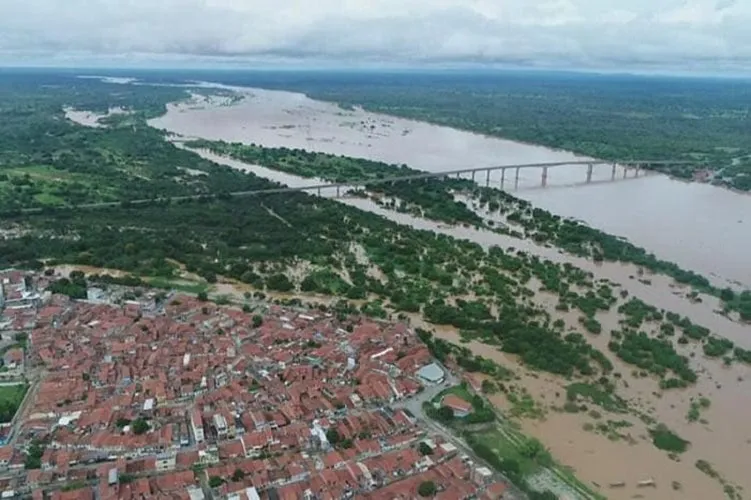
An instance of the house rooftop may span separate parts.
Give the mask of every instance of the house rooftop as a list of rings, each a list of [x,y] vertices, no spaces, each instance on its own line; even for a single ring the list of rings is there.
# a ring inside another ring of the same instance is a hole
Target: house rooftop
[[[448,394],[442,398],[441,402],[442,406],[444,406],[456,411],[464,412],[469,413],[472,409],[472,404],[466,401],[460,397],[454,394]]]

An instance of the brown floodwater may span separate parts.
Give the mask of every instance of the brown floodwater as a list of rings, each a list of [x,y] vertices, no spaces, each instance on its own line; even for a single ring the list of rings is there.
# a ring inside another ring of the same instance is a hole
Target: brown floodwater
[[[648,437],[648,426],[634,416],[606,415],[604,419],[629,420],[634,426],[623,432],[633,436],[634,443],[630,444],[624,440],[612,441],[606,437],[583,429],[587,415],[549,412],[545,421],[522,421],[523,431],[542,440],[562,463],[572,467],[584,481],[602,486],[602,493],[613,499],[642,498],[660,499],[685,498],[709,499],[722,498],[721,486],[694,467],[697,459],[708,460],[732,482],[751,489],[751,482],[744,479],[745,465],[751,457],[751,422],[746,417],[751,411],[748,381],[751,377],[751,369],[741,364],[723,368],[721,361],[705,359],[695,346],[684,350],[686,355],[696,352],[691,364],[702,374],[696,386],[686,390],[661,392],[655,379],[634,377],[632,367],[612,359],[623,380],[617,391],[634,406],[692,443],[691,448],[676,461],[652,445]],[[485,230],[443,224],[386,209],[367,199],[341,197],[338,201],[382,216],[400,224],[474,241],[487,248],[493,245],[516,248],[555,262],[567,262],[594,273],[599,278],[607,278],[646,302],[681,314],[751,349],[749,326],[736,323],[715,312],[719,304],[712,297],[704,297],[703,303],[694,303],[686,297],[686,289],[675,286],[671,279],[658,275],[648,275],[651,285],[638,280],[636,266],[613,263],[596,264],[589,260],[569,255],[552,248]],[[553,377],[528,372],[512,357],[499,352],[496,348],[476,341],[466,344],[476,353],[515,368],[522,378],[519,384],[543,403],[560,407],[564,404],[565,382]],[[292,186],[303,186],[315,181],[244,163],[202,150],[196,152],[204,158]],[[570,328],[578,329],[578,312],[556,312],[554,297],[540,292],[534,299],[555,317],[564,319]],[[692,398],[707,397],[712,401],[711,407],[701,414],[710,424],[689,423],[686,418]],[[613,311],[597,314],[605,332],[618,328],[618,314]],[[589,342],[607,353],[608,335],[589,336]],[[438,328],[439,337],[456,342],[461,339],[451,328]],[[639,488],[635,483],[653,477],[658,485],[654,488]],[[610,483],[627,482],[624,488],[609,488]],[[681,490],[673,490],[673,480],[681,484]],[[335,196],[325,190],[323,196]]]
[[[64,108],[65,117],[70,120],[81,125],[94,128],[101,128],[105,126],[100,123],[101,119],[114,115],[123,114],[127,114],[128,111],[118,107],[114,108],[110,108],[107,113],[97,113],[84,110],[76,110],[72,108]]]
[[[632,295],[646,302],[688,317],[694,322],[705,326],[717,333],[751,349],[751,337],[748,325],[740,324],[714,312],[719,308],[719,302],[714,297],[704,296],[702,303],[695,303],[686,298],[687,290],[676,286],[670,278],[659,275],[649,275],[650,285],[638,280],[638,268],[634,265],[605,262],[599,264],[587,259],[566,254],[555,248],[535,244],[530,241],[471,227],[453,226],[386,209],[369,200],[360,198],[342,198],[338,201],[382,216],[397,223],[419,229],[432,231],[475,242],[486,248],[496,245],[505,248],[512,247],[554,262],[571,264],[593,273],[599,278],[608,279],[620,285]],[[203,150],[193,150],[206,159],[235,168],[252,172],[256,175],[294,187],[316,184],[319,180],[300,177],[263,167],[248,164]],[[335,197],[334,190],[323,190],[322,196]]]
[[[614,358],[615,369],[623,375],[618,393],[629,400],[632,407],[644,411],[691,443],[689,450],[675,460],[652,445],[648,432],[649,426],[633,415],[609,413],[589,403],[589,410],[597,409],[603,416],[594,420],[586,411],[574,414],[553,410],[564,406],[567,380],[547,374],[529,371],[512,356],[502,353],[492,346],[475,341],[463,344],[474,352],[515,371],[519,380],[505,384],[524,388],[538,404],[548,410],[542,419],[521,419],[522,431],[541,440],[559,462],[572,468],[578,478],[610,499],[623,500],[638,498],[659,500],[666,499],[724,499],[721,485],[698,470],[694,464],[699,459],[707,460],[731,482],[748,490],[751,485],[746,473],[750,451],[751,425],[746,417],[749,407],[738,404],[739,393],[749,393],[747,382],[732,384],[748,374],[749,368],[740,366],[718,371],[717,366],[694,387],[683,391],[669,391],[655,398],[656,380],[631,376],[631,368]],[[619,431],[625,438],[614,440],[584,428],[585,423],[597,424],[609,420],[628,421],[632,426]],[[701,413],[709,424],[687,423],[686,416],[691,398],[700,394],[712,400],[710,409]],[[461,338],[454,328],[421,324],[435,330],[436,336],[455,343],[461,343]],[[508,411],[512,407],[504,395],[491,396],[491,402]],[[653,478],[656,487],[640,488],[637,482]],[[626,484],[622,487],[610,487],[621,482]],[[673,482],[680,484],[680,489],[675,489]],[[724,385],[718,390],[716,384]]]
[[[193,101],[169,105],[165,115],[150,121],[152,126],[185,136],[303,149],[409,165],[422,170],[436,172],[484,166],[584,160],[572,153],[364,111],[360,109],[345,110],[333,104],[313,100],[297,93],[256,89],[231,88],[245,96],[241,101],[228,106],[225,98],[194,97]],[[537,169],[520,170],[517,195],[555,213],[576,218],[604,231],[624,237],[664,259],[704,274],[721,284],[751,287],[751,267],[747,264],[745,249],[751,247],[751,197],[713,186],[682,182],[654,174],[634,178],[635,172],[617,168],[615,182],[611,182],[612,167],[605,165],[594,168],[593,183],[584,185],[586,166],[563,166],[549,169],[546,189],[540,189],[541,171]],[[508,171],[504,187],[514,190],[514,172]],[[493,186],[500,186],[500,172],[494,172],[489,180]],[[478,181],[484,185],[485,177],[479,176]]]
[[[695,353],[691,363],[701,372],[699,383],[689,389],[661,392],[655,380],[636,376],[631,366],[613,360],[622,380],[617,391],[634,406],[692,443],[688,451],[674,460],[651,444],[645,424],[633,416],[605,415],[603,419],[628,420],[634,426],[622,431],[632,439],[612,441],[582,427],[593,420],[586,415],[548,411],[545,420],[523,420],[524,431],[541,439],[561,462],[574,468],[583,481],[601,486],[601,492],[609,498],[692,499],[723,499],[721,485],[695,468],[696,459],[707,460],[732,483],[751,489],[746,470],[751,460],[751,401],[748,384],[750,368],[737,363],[730,367],[703,357],[699,347],[680,348]],[[168,113],[150,124],[183,136],[291,147],[407,164],[430,172],[468,166],[574,160],[573,154],[360,111],[347,111],[293,93],[253,90],[238,105],[230,106],[197,102],[170,106]],[[619,234],[663,257],[711,276],[717,284],[733,280],[751,286],[751,267],[744,263],[744,250],[751,242],[751,231],[742,231],[751,213],[751,198],[714,187],[683,183],[656,174],[609,183],[610,172],[596,172],[593,185],[576,185],[585,174],[575,167],[550,170],[547,189],[534,188],[538,182],[535,172],[522,172],[518,195],[558,214],[575,217],[603,230]],[[339,201],[380,215],[398,223],[474,241],[486,248],[495,245],[523,250],[554,262],[569,263],[614,282],[645,302],[680,314],[745,347],[751,349],[751,328],[717,314],[718,300],[704,296],[700,304],[686,298],[688,290],[661,275],[645,275],[651,285],[639,280],[636,266],[614,263],[596,263],[541,245],[484,230],[447,225],[387,210],[366,199],[344,198]],[[529,372],[513,358],[477,341],[467,345],[475,352],[514,368],[521,377],[519,383],[544,405],[561,407],[564,402],[566,380]],[[219,156],[206,151],[197,151],[202,157],[292,186],[304,186],[317,182]],[[686,418],[691,399],[706,396],[713,402],[701,415],[708,423],[689,423]],[[552,302],[546,306],[554,317],[562,317],[571,328],[577,328],[578,313],[557,313]],[[597,315],[606,332],[617,327],[617,313]],[[590,338],[591,343],[607,353],[607,334]],[[459,341],[457,333],[440,327],[436,334],[451,341]],[[636,482],[652,477],[657,488],[637,488]],[[624,488],[609,488],[609,483],[627,482]],[[534,299],[545,306],[542,294]]]

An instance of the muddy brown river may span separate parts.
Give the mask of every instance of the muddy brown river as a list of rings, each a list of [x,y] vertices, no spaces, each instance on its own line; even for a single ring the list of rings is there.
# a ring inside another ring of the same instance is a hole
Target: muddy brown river
[[[528,371],[513,358],[481,343],[471,342],[470,349],[514,369],[520,376],[518,383],[550,410],[544,420],[522,420],[524,431],[541,439],[560,462],[572,467],[584,482],[600,485],[600,493],[614,499],[724,499],[721,485],[695,468],[696,459],[708,460],[730,483],[743,487],[743,498],[751,487],[747,470],[751,460],[751,402],[750,368],[738,363],[723,368],[721,361],[705,359],[697,347],[692,363],[701,374],[697,385],[686,390],[659,392],[655,379],[635,377],[631,366],[613,361],[622,377],[618,390],[630,403],[691,442],[689,450],[675,460],[653,446],[648,438],[648,426],[635,417],[605,416],[630,420],[629,440],[612,440],[584,429],[588,415],[555,412],[549,408],[563,406],[566,380]],[[356,110],[346,110],[293,93],[243,88],[245,99],[230,106],[223,98],[196,98],[191,102],[170,105],[167,113],[149,123],[185,138],[201,138],[297,148],[398,163],[433,172],[476,166],[578,160],[574,154]],[[619,169],[616,182],[610,182],[611,170],[595,170],[594,184],[583,185],[586,166],[550,169],[547,188],[539,188],[539,172],[522,171],[517,195],[557,214],[574,217],[590,225],[624,237],[666,259],[709,276],[716,284],[736,283],[751,287],[751,266],[744,255],[751,244],[751,197],[713,187],[676,181],[657,174],[625,179]],[[745,347],[751,349],[751,327],[733,322],[715,312],[719,305],[711,296],[696,304],[686,297],[687,291],[662,275],[649,276],[651,285],[635,279],[636,266],[613,263],[596,263],[526,241],[482,230],[449,226],[385,209],[366,199],[344,198],[338,201],[381,215],[395,222],[474,241],[483,246],[515,247],[556,262],[567,262],[614,282],[645,302],[680,314]],[[316,184],[315,179],[305,179],[215,155],[206,151],[195,151],[205,158],[292,186]],[[692,398],[710,397],[712,405],[702,416],[708,423],[688,423],[686,416]],[[615,313],[601,313],[597,316],[606,331],[618,326]],[[437,335],[456,342],[460,340],[455,330],[438,328]],[[606,353],[608,336],[603,335],[590,341]],[[576,315],[556,313],[572,328],[577,328]],[[655,478],[656,488],[637,488],[637,481]],[[608,488],[609,483],[627,482],[624,488]],[[504,398],[497,398],[499,407],[507,404]]]
[[[226,99],[195,97],[195,101],[170,105],[166,114],[149,122],[152,126],[190,137],[261,144],[265,146],[296,148],[408,165],[425,171],[436,172],[483,166],[573,161],[584,159],[572,153],[480,135],[441,126],[367,112],[360,109],[344,110],[333,104],[312,100],[299,93],[253,89],[235,89],[246,97],[238,103],[227,105]],[[586,177],[586,166],[563,166],[549,169],[547,187],[540,189],[541,171],[536,169],[521,170],[517,195],[555,213],[576,218],[609,233],[622,236],[662,258],[706,275],[719,284],[733,284],[751,288],[751,268],[746,257],[746,249],[751,248],[751,197],[713,186],[682,182],[658,175],[623,178],[623,169],[617,169],[615,182],[611,182],[611,166],[595,167],[592,184],[582,184]],[[491,185],[500,186],[500,171],[491,174]],[[508,171],[505,186],[513,190],[513,173]]]

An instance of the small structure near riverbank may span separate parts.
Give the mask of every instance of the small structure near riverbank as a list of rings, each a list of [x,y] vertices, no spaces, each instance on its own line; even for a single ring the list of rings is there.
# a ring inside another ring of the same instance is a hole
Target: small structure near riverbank
[[[441,402],[441,406],[446,407],[452,410],[454,418],[465,418],[471,413],[473,408],[471,404],[455,394],[449,393],[442,398]]]
[[[418,377],[423,381],[429,384],[435,385],[439,384],[443,382],[445,378],[445,373],[441,367],[436,363],[431,363],[421,368],[417,373]]]

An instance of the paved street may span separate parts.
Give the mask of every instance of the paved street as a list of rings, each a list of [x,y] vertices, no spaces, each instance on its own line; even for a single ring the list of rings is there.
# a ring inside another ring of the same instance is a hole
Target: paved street
[[[444,369],[447,375],[444,383],[428,387],[418,395],[405,401],[401,401],[393,406],[396,409],[404,409],[410,412],[419,420],[419,424],[428,430],[439,435],[456,446],[457,448],[477,462],[485,465],[492,470],[495,470],[489,464],[482,459],[476,456],[473,450],[451,430],[432,419],[425,414],[423,410],[423,403],[430,401],[442,391],[447,388],[461,383],[458,378]],[[508,495],[510,500],[519,500],[527,498],[525,494],[519,490],[509,481],[499,473],[509,485]]]

